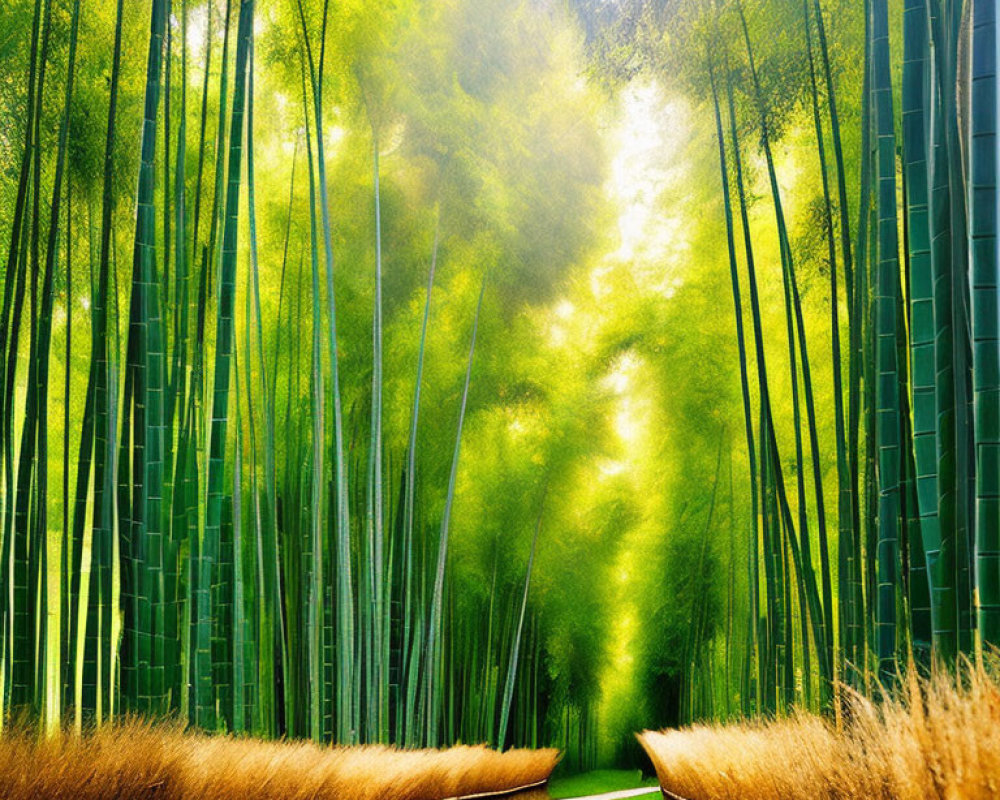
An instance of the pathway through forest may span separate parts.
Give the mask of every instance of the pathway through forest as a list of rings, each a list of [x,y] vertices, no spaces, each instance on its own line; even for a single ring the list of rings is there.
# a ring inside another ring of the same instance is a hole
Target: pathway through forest
[[[574,800],[618,800],[622,798],[629,798],[643,796],[660,793],[660,789],[656,787],[640,787],[640,788],[617,791],[577,798]]]

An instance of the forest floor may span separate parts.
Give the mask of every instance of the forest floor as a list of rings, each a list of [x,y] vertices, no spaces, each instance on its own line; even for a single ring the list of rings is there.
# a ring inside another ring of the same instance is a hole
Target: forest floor
[[[647,793],[657,791],[658,784],[655,778],[644,778],[639,770],[597,770],[561,778],[553,779],[548,788],[550,798],[602,798],[602,800],[612,800],[612,797],[639,796],[635,794],[622,796],[621,792],[636,792]]]
[[[805,713],[774,720],[722,725],[698,725],[680,730],[643,733],[639,739],[652,760],[662,786],[677,797],[704,800],[744,797],[760,800],[846,800],[878,797],[887,800],[922,800],[931,796],[951,800],[989,800],[1000,796],[1000,684],[983,670],[970,667],[958,674],[943,672],[928,682],[909,677],[895,698],[875,703],[855,694],[848,698],[840,726],[834,720]]]
[[[653,795],[659,795],[660,791],[658,786],[652,786],[601,793],[600,794],[568,798],[565,800],[630,800],[631,798],[646,797]],[[546,797],[552,797],[552,795],[546,795]]]

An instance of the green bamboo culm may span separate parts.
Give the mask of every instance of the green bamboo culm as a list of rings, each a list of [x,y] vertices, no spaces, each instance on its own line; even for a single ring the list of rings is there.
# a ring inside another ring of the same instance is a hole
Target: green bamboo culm
[[[829,578],[830,566],[819,455],[818,434],[805,326],[800,295],[770,138],[769,110],[759,77],[743,3],[738,1],[736,5],[750,73],[778,235],[783,284],[797,463],[805,464],[799,399],[797,353],[800,360],[816,507],[816,514],[824,592],[831,589]],[[795,523],[785,509],[781,496],[784,492],[781,470],[776,468],[775,475],[780,513],[793,549],[801,552],[800,569],[795,570],[803,605],[808,607],[813,644],[817,653],[821,686],[825,698],[833,682],[832,649],[826,622],[829,616],[823,608],[831,606],[832,598],[820,595],[811,558],[804,469],[796,470],[796,495],[798,502],[798,531],[802,545],[796,545]],[[803,636],[804,670],[808,672],[808,637]],[[792,691],[790,662],[786,661],[786,693]],[[776,442],[772,454],[774,467],[779,465]],[[792,656],[790,648],[786,653],[786,660]],[[773,437],[773,429],[767,434]]]
[[[964,107],[968,81],[967,54],[959,52],[968,45],[962,38],[964,7],[949,3],[931,3],[929,7],[934,67],[938,95],[933,127],[940,143],[934,165],[936,190],[941,207],[947,202],[947,208],[935,209],[935,223],[941,226],[935,232],[943,272],[949,272],[951,279],[951,346],[950,354],[954,416],[954,519],[957,616],[957,646],[967,656],[973,652],[975,615],[973,609],[975,497],[975,452],[973,416],[972,354],[967,222],[967,199],[968,183],[965,164],[968,148],[967,131],[960,124],[960,108]],[[941,359],[946,355],[942,347]]]
[[[160,490],[162,479],[163,426],[162,417],[163,364],[159,312],[159,289],[155,276],[155,152],[166,11],[164,0],[154,0],[151,8],[135,239],[127,351],[125,415],[119,462],[120,551],[122,559],[122,590],[124,610],[121,675],[123,704],[132,711],[153,712],[157,700],[153,677],[154,641],[160,600],[155,572],[161,565]]]
[[[1000,334],[998,330],[998,294],[1000,290],[997,267],[997,98],[996,3],[985,0],[974,0],[972,15],[972,70],[971,74],[969,246],[972,290],[973,379],[974,387],[976,451],[975,571],[976,603],[980,639],[984,646],[1000,645]]]
[[[303,570],[310,575],[307,592],[306,613],[307,622],[306,645],[308,668],[308,702],[300,696],[296,711],[301,720],[308,720],[309,736],[320,739],[322,724],[320,710],[322,703],[322,657],[324,642],[322,597],[323,579],[322,545],[324,494],[322,490],[322,480],[325,445],[325,398],[322,353],[322,320],[318,254],[319,247],[316,218],[316,184],[311,133],[308,123],[308,106],[304,77],[302,86],[306,134],[306,143],[309,175],[310,259],[312,310],[313,314],[310,383],[312,406],[312,458],[311,462],[309,548],[303,555],[305,564],[312,565]]]
[[[329,0],[324,0],[321,25],[319,55],[315,58],[302,1],[298,0],[297,7],[307,62],[307,72],[313,99],[313,119],[316,147],[316,190],[323,235],[324,270],[328,321],[328,356],[331,364],[330,391],[333,409],[333,424],[334,516],[336,581],[333,634],[337,656],[334,701],[337,710],[334,731],[338,741],[346,743],[357,741],[360,711],[355,672],[355,649],[356,643],[354,599],[354,581],[352,573],[350,503],[343,417],[339,357],[337,342],[337,316],[334,286],[334,258],[325,155],[323,107],[324,74]],[[319,651],[325,651],[318,639],[315,644]],[[314,697],[314,702],[321,702],[320,697]],[[313,692],[321,691],[321,684]],[[322,319],[314,314],[314,320]]]
[[[719,157],[720,176],[727,235],[727,246],[734,311],[734,319],[740,363],[741,398],[744,414],[744,427],[750,487],[751,515],[749,535],[749,548],[747,650],[745,656],[741,687],[744,714],[749,714],[751,698],[750,674],[755,653],[759,659],[756,625],[759,617],[759,500],[756,446],[753,421],[754,413],[750,393],[747,351],[743,321],[743,307],[738,268],[726,146],[713,59],[707,54]],[[752,258],[747,261],[752,267]]]
[[[36,449],[36,490],[37,505],[33,547],[38,554],[35,589],[39,594],[37,614],[47,614],[47,581],[48,521],[47,496],[48,385],[50,380],[50,364],[56,272],[59,253],[60,213],[63,183],[67,164],[67,144],[73,93],[80,11],[80,0],[75,0],[72,9],[64,100],[60,125],[50,211],[42,292],[42,303],[37,332],[37,362],[32,362],[35,379],[37,440]],[[58,726],[61,713],[59,691],[53,691],[45,662],[48,646],[46,639],[48,621],[39,619],[37,638],[38,664],[35,671],[35,703],[44,710],[47,731]],[[64,592],[69,582],[69,575],[62,574]],[[64,524],[64,543],[69,528]],[[67,504],[62,513],[71,513]],[[47,684],[50,691],[44,692],[41,688]],[[70,256],[67,251],[67,271]],[[69,566],[64,556],[63,563]]]
[[[417,590],[415,555],[417,443],[428,326],[438,256],[440,229],[439,209],[435,209],[435,230],[422,319],[411,413],[403,496],[402,524],[403,528],[402,554],[403,572],[401,612],[403,617],[401,650],[403,675],[401,701],[397,706],[397,725],[396,741],[412,747],[419,741],[420,730],[417,708],[420,668],[419,660],[422,625],[421,604],[415,601]]]
[[[760,508],[764,511],[761,528],[764,558],[764,597],[765,617],[762,635],[758,636],[757,660],[758,683],[757,708],[765,712],[776,711],[776,678],[775,665],[779,643],[783,637],[783,619],[775,602],[777,590],[777,572],[771,543],[777,534],[773,528],[778,519],[775,510],[775,475],[781,471],[780,459],[776,465],[772,464],[773,421],[763,329],[762,311],[754,248],[749,218],[749,204],[743,166],[732,75],[726,68],[726,88],[729,134],[735,172],[734,182],[737,190],[751,309],[754,349],[760,405],[760,423],[758,427],[761,442],[758,474],[760,478]],[[755,592],[757,612],[761,605],[759,592]],[[736,262],[730,261],[731,276]]]
[[[896,672],[897,632],[896,613],[900,532],[899,527],[900,433],[896,343],[899,282],[896,206],[895,157],[896,150],[889,52],[887,3],[883,0],[874,0],[872,7],[873,76],[872,80],[873,106],[875,110],[878,217],[877,231],[879,259],[875,292],[876,348],[876,393],[878,464],[878,547],[877,558],[878,590],[876,616],[876,644],[880,679],[887,683],[892,681]]]
[[[256,447],[250,377],[249,323],[247,332],[248,342],[246,360],[250,432],[254,466],[253,503],[257,549],[257,588],[259,599],[258,706],[257,730],[266,735],[276,735],[278,731],[275,688],[279,676],[284,674],[285,664],[283,615],[279,598],[280,576],[281,571],[278,535],[275,420],[276,392],[274,383],[278,368],[277,353],[272,366],[271,383],[264,348],[264,335],[255,218],[253,153],[254,49],[251,43],[247,131],[247,157],[248,213],[250,225],[252,292],[247,292],[247,304],[253,301],[247,316],[255,321],[255,327],[264,431],[264,503],[262,509],[256,483]],[[294,194],[294,182],[296,149],[293,153],[289,194]],[[282,290],[287,250],[287,236],[282,271]]]
[[[229,409],[229,391],[233,345],[233,319],[237,252],[236,247],[248,54],[253,33],[254,0],[241,0],[239,15],[235,75],[231,121],[222,259],[219,283],[219,310],[217,320],[215,363],[209,450],[205,527],[201,549],[200,594],[196,617],[199,669],[196,688],[196,715],[199,726],[211,728],[216,725],[216,702],[227,716],[232,712],[231,687],[212,685],[212,647],[206,648],[211,636],[212,615],[210,587],[213,579],[213,567],[219,554],[224,489],[226,434]]]
[[[926,111],[929,84],[927,3],[916,0],[908,0],[903,13],[903,82],[901,95],[904,173],[906,184],[906,215],[908,236],[911,387],[911,404],[913,415],[913,450],[920,531],[924,551],[939,552],[941,537],[938,515],[938,498],[936,421],[934,284],[930,248],[927,129],[928,121]],[[940,590],[931,584],[931,614],[932,630],[940,625],[941,604],[934,600],[940,597]]]
[[[30,54],[27,80],[25,132],[18,183],[13,212],[4,287],[0,349],[2,364],[0,404],[2,408],[2,445],[0,449],[5,487],[14,486],[14,407],[17,365],[20,360],[18,347],[26,290],[27,254],[31,219],[28,208],[37,146],[37,126],[34,121],[38,113],[39,73],[39,33],[42,17],[41,0],[35,0],[32,13]],[[23,642],[26,617],[19,610],[11,590],[17,591],[20,576],[5,568],[0,573],[0,604],[4,629],[13,631],[18,627]],[[2,647],[4,685],[3,700],[6,707],[16,700],[20,705],[25,702],[25,688],[13,689],[15,675],[14,660],[22,660],[20,653],[15,653],[14,637],[5,637]],[[9,565],[15,549],[15,493],[8,488],[3,495],[2,562]],[[18,643],[18,651],[25,645]]]
[[[45,594],[39,594],[40,579],[44,576],[45,540],[43,533],[46,513],[41,513],[41,525],[32,511],[32,486],[36,462],[45,463],[47,431],[39,429],[39,396],[45,391],[40,385],[44,372],[38,345],[50,325],[45,308],[50,303],[51,287],[39,288],[38,279],[42,272],[40,251],[41,225],[41,136],[42,96],[49,53],[52,13],[51,2],[47,0],[40,14],[37,5],[31,34],[37,38],[41,22],[41,40],[34,100],[32,143],[30,150],[32,191],[30,221],[24,230],[25,239],[18,271],[18,289],[13,324],[20,327],[25,287],[30,283],[28,373],[18,460],[12,525],[8,538],[13,548],[10,671],[10,703],[15,708],[41,712],[43,699],[41,691],[46,639]],[[45,476],[40,474],[37,490],[43,506],[46,501]],[[11,344],[8,370],[18,357],[15,339]],[[12,394],[15,388],[13,374],[9,372],[7,385]],[[44,290],[43,309],[39,314],[38,299]],[[31,266],[29,283],[25,271],[29,261]],[[8,459],[13,462],[13,444]],[[12,480],[6,492],[11,493]]]
[[[440,740],[440,719],[438,711],[441,704],[442,665],[443,661],[441,642],[445,576],[451,518],[458,472],[462,435],[465,420],[481,311],[487,284],[488,272],[483,277],[476,306],[468,357],[458,416],[455,440],[444,509],[442,516],[430,608],[427,624],[424,673],[424,712],[426,728],[426,744],[431,747],[436,747]]]
[[[386,565],[384,520],[385,512],[383,478],[383,360],[382,237],[379,154],[379,143],[376,125],[372,122],[373,140],[373,178],[375,242],[375,265],[372,334],[372,378],[367,490],[368,500],[366,518],[369,570],[368,579],[370,599],[370,624],[365,626],[369,632],[367,689],[368,701],[366,725],[369,731],[367,740],[388,742],[388,696],[386,692],[389,634],[390,627],[386,619],[387,612],[385,570]]]
[[[953,258],[952,180],[948,166],[947,141],[942,117],[946,103],[941,86],[949,81],[939,73],[944,61],[939,56],[941,27],[930,23],[933,49],[928,54],[934,79],[930,86],[928,104],[930,138],[928,142],[930,181],[931,258],[934,287],[936,432],[938,475],[938,528],[941,540],[924,546],[932,597],[932,609],[937,612],[934,622],[933,641],[935,655],[945,663],[951,663],[960,649],[959,525],[958,463],[956,377],[955,280]]]
[[[499,748],[505,747],[519,659],[532,572],[538,540],[539,533],[541,529],[544,509],[544,493],[542,503],[536,523],[526,569],[524,584],[517,624],[504,687],[499,731],[497,736],[496,743]]]
[[[835,448],[837,457],[838,509],[838,549],[846,549],[850,540],[853,496],[850,483],[844,409],[840,320],[836,239],[834,227],[833,208],[829,179],[816,69],[813,50],[810,13],[808,0],[803,0],[803,19],[805,28],[814,126],[823,197],[823,224],[826,230],[827,249],[830,276],[831,340],[831,362],[833,382]],[[824,623],[827,638],[832,681],[835,676],[836,660],[834,656],[833,633],[833,594],[829,552],[826,536],[822,535],[821,571]],[[831,116],[835,121],[836,115],[832,84],[829,79],[827,83]],[[825,683],[821,686],[824,705],[828,704],[833,685]],[[845,279],[849,272],[849,253],[845,251]],[[818,31],[822,31],[821,15],[817,14]],[[838,128],[834,122],[834,136]]]

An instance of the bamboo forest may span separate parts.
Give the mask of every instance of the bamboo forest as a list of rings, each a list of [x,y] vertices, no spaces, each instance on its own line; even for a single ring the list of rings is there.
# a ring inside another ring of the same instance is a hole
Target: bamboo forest
[[[167,788],[155,797],[458,797],[544,784],[550,775],[641,769],[665,797],[994,797],[1000,758],[1000,304],[997,0],[1,0],[0,18],[0,796],[76,796],[25,784],[29,772],[67,777],[99,751],[126,764],[173,740],[176,753],[138,782]],[[202,761],[271,739],[309,749],[311,790],[277,777],[210,789]],[[367,768],[388,787],[432,763],[468,758],[468,776],[426,791],[322,789]],[[809,767],[813,789],[734,782],[793,749],[832,753]],[[100,790],[93,765],[78,781],[99,797],[146,797],[139,789]],[[950,735],[976,743],[975,770],[939,742]],[[826,775],[838,758],[857,772]]]

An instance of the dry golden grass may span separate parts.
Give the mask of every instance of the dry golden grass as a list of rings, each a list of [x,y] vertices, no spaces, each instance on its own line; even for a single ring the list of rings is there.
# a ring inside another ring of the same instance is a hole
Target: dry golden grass
[[[546,781],[559,758],[556,750],[495,752],[484,747],[462,746],[440,751],[406,751],[385,747],[332,748],[299,742],[275,742],[196,735],[138,722],[130,722],[91,735],[44,740],[28,734],[7,735],[0,740],[0,799],[5,800],[94,800],[155,798],[159,800],[381,800],[434,800],[510,790]]]
[[[722,726],[697,726],[683,730],[642,733],[639,738],[656,769],[661,786],[678,796],[692,800],[719,800],[726,798],[770,800],[882,798],[886,800],[985,800],[1000,797],[1000,684],[981,670],[967,668],[958,679],[945,673],[922,685],[909,678],[905,697],[876,705],[856,696],[850,702],[849,722],[839,732],[831,722],[806,714],[768,722]]]

